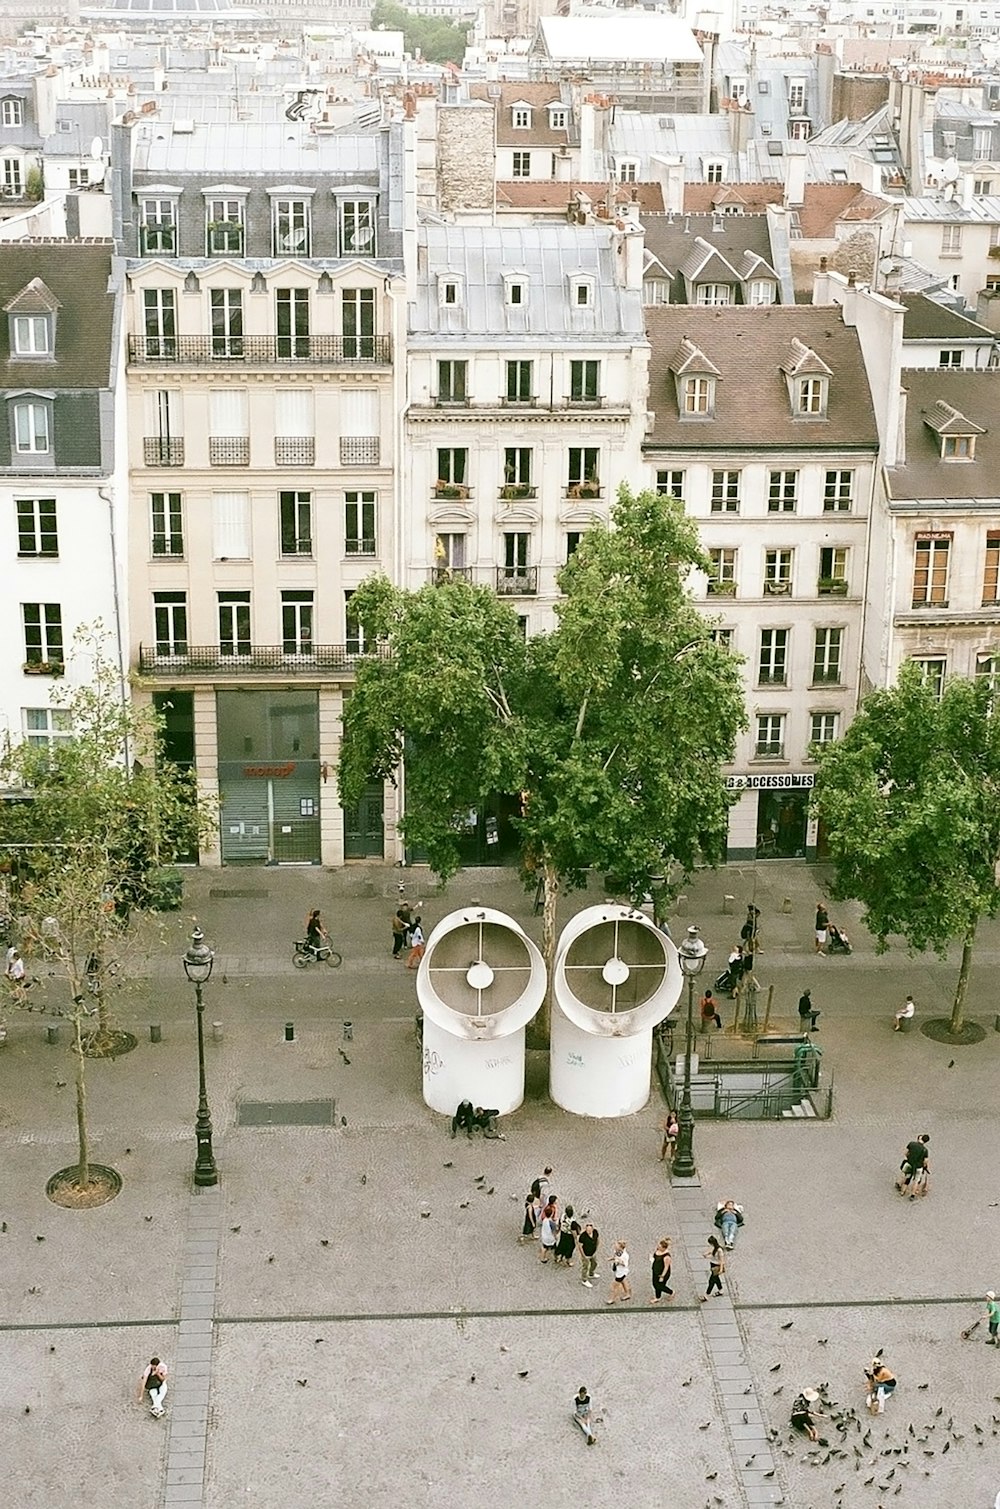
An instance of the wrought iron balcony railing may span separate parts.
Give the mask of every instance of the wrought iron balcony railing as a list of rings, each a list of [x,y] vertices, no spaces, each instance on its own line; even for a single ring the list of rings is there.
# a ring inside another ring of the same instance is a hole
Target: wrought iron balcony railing
[[[525,566],[517,568],[496,567],[496,593],[501,596],[531,596],[537,594],[538,568],[534,566]]]
[[[352,672],[360,651],[352,645],[314,645],[309,650],[273,645],[237,646],[229,653],[218,645],[204,646],[188,645],[184,654],[176,652],[160,653],[154,645],[139,645],[138,668],[141,675],[157,677],[190,677],[212,675],[270,674],[315,677],[323,674]]]
[[[213,335],[199,336],[129,336],[129,362],[139,364],[168,364],[211,367],[226,364],[264,366],[293,364],[319,366],[388,366],[392,359],[392,343],[389,335],[335,336],[331,335],[299,336]]]
[[[144,455],[144,464],[148,467],[164,467],[183,466],[185,457],[183,438],[147,437],[143,441]]]

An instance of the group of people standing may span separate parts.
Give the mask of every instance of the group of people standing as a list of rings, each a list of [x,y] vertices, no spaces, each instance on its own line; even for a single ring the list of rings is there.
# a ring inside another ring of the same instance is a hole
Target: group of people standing
[[[406,964],[407,969],[417,969],[424,953],[425,941],[420,915],[414,915],[410,904],[402,901],[393,915],[391,924],[392,938],[392,958],[400,958],[404,949],[408,949]]]

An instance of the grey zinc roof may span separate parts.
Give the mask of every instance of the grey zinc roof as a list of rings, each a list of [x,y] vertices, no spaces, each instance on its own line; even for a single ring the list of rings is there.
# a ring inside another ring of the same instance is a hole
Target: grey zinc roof
[[[1000,427],[996,422],[1000,409],[1000,370],[981,372],[926,370],[907,370],[902,377],[906,394],[905,463],[886,471],[892,501],[927,500],[931,505],[952,500],[982,504],[996,511],[1000,470]],[[936,405],[943,402],[972,422],[978,432],[973,461],[952,462],[941,459],[941,441],[926,421],[935,415]]]
[[[962,207],[960,200],[948,200],[932,196],[905,196],[902,201],[905,221],[930,222],[997,223],[1000,219],[1000,196],[974,196],[968,209]]]
[[[988,341],[995,339],[994,332],[964,315],[921,293],[906,292],[898,296],[906,311],[904,318],[903,335],[904,340],[924,340],[947,339]]]
[[[70,130],[57,130],[45,138],[44,151],[47,156],[88,156],[94,137],[101,137],[107,147],[109,135],[109,125],[110,115],[107,102],[61,102],[56,109],[56,119],[69,124]]]
[[[638,178],[645,179],[656,176],[650,172],[650,158],[655,155],[679,155],[683,159],[686,177],[702,178],[701,158],[725,159],[727,178],[741,177],[737,156],[733,154],[727,117],[719,114],[677,114],[641,111],[617,108],[607,136],[609,157],[633,157],[639,160]]]
[[[623,290],[617,283],[611,228],[554,225],[494,226],[428,225],[421,230],[416,296],[410,311],[411,336],[485,337],[524,343],[524,338],[587,342],[590,346],[619,340],[643,342],[644,326],[640,291]],[[570,280],[575,273],[587,275],[594,279],[594,306],[580,310],[570,302]],[[464,288],[459,308],[441,307],[438,280],[450,273],[459,277]],[[524,274],[526,302],[512,309],[506,302],[504,274]]]
[[[149,128],[150,135],[137,143],[134,165],[135,172],[176,173],[202,173],[209,171],[228,178],[234,174],[314,172],[378,173],[380,145],[376,134],[316,135],[291,122],[274,123],[260,122],[196,123],[193,132],[176,132],[176,120],[172,125],[155,121]]]

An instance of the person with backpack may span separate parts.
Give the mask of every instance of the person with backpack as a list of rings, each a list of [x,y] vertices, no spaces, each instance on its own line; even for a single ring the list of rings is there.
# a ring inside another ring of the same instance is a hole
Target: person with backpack
[[[566,1204],[560,1222],[560,1229],[555,1254],[555,1266],[572,1267],[581,1228],[579,1222],[574,1219],[574,1207],[570,1204]]]

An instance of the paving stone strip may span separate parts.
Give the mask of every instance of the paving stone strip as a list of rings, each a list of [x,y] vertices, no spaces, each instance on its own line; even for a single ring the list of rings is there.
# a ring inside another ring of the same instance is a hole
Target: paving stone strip
[[[162,1503],[165,1509],[182,1505],[189,1509],[200,1509],[204,1504],[206,1456],[214,1326],[215,1299],[222,1214],[221,1191],[217,1188],[193,1189],[189,1202],[176,1344],[168,1402],[169,1419],[166,1472]]]
[[[746,1345],[729,1289],[727,1268],[722,1296],[715,1295],[699,1307],[709,1362],[721,1406],[722,1419],[745,1505],[755,1508],[784,1502],[785,1490],[781,1483],[781,1469],[768,1441],[764,1410],[747,1359]],[[707,1234],[713,1230],[712,1217],[706,1215],[700,1180],[673,1180],[672,1192],[684,1253],[697,1286],[702,1293],[708,1277],[708,1264],[703,1255],[707,1246]]]

